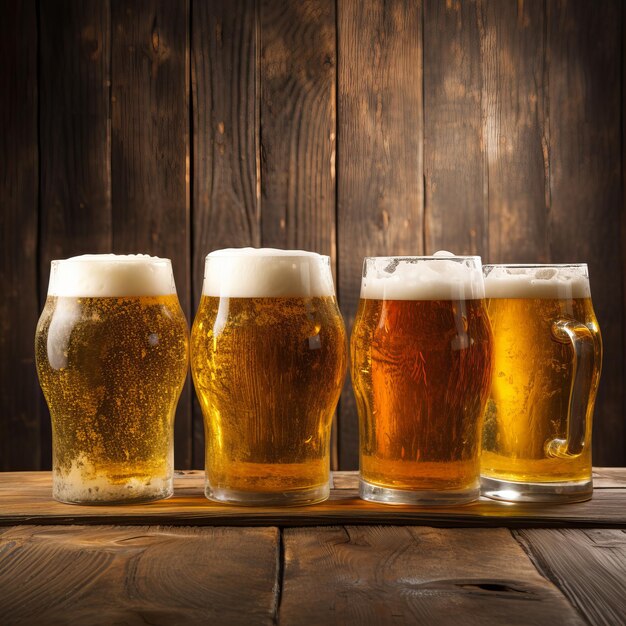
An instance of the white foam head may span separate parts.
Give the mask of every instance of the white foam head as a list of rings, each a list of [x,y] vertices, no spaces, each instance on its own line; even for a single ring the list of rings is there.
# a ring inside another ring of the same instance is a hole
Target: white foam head
[[[231,248],[211,252],[206,258],[203,294],[208,296],[227,297],[302,297],[335,296],[329,257],[302,250],[283,250],[268,248]]]
[[[52,261],[48,294],[54,296],[79,297],[117,297],[174,295],[176,291],[170,260],[141,254],[135,255],[94,254],[78,256],[63,260]]]
[[[565,299],[590,297],[590,289],[586,263],[566,265],[484,265],[486,298],[544,298]]]
[[[442,251],[430,257],[370,257],[365,259],[361,290],[361,298],[366,299],[391,300],[458,300],[479,299],[484,297],[484,284],[480,257],[475,256],[465,257]]]

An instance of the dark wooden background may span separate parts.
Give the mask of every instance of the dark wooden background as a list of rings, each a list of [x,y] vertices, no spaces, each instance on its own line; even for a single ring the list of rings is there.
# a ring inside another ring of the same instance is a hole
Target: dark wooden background
[[[50,260],[88,252],[146,252],[172,258],[182,307],[191,321],[200,295],[205,253],[220,247],[251,245],[307,248],[332,256],[341,309],[350,327],[358,299],[362,256],[369,254],[423,254],[440,249],[481,254],[485,262],[589,262],[594,300],[605,342],[604,369],[594,425],[594,463],[626,466],[626,425],[624,419],[624,158],[624,11],[620,0],[256,0],[70,0],[0,0],[0,470],[50,467],[50,422],[34,371],[33,332],[46,296]],[[180,401],[176,425],[176,465],[182,468],[203,466],[202,420],[189,381]],[[338,413],[334,463],[345,469],[356,467],[358,442],[355,405],[347,382]]]

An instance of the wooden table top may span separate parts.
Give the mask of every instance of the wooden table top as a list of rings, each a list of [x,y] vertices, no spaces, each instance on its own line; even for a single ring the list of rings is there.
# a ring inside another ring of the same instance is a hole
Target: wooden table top
[[[595,495],[589,503],[545,507],[484,501],[463,507],[425,508],[376,505],[357,500],[355,472],[336,472],[330,501],[310,507],[252,509],[217,505],[204,500],[202,472],[177,473],[175,497],[167,501],[138,506],[90,507],[63,505],[52,501],[50,473],[0,473],[0,624],[382,624],[626,624],[626,531],[626,469],[595,469]]]

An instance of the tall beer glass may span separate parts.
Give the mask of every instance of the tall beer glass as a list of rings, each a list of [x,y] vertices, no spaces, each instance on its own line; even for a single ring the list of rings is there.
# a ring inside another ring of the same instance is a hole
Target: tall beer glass
[[[391,503],[418,504],[448,504],[472,501],[479,496],[479,459],[482,416],[490,385],[492,362],[492,339],[484,302],[484,290],[480,257],[455,257],[439,253],[433,257],[380,257],[365,258],[360,302],[351,339],[351,372],[360,420],[360,496],[367,500]]]
[[[47,301],[37,326],[35,348],[38,376],[51,413],[53,445],[53,497],[61,502],[91,504],[139,502],[165,498],[173,493],[173,430],[174,412],[188,369],[188,328],[176,294],[170,260],[142,255],[86,255],[52,262]]]
[[[495,363],[491,392],[485,415],[481,469],[483,494],[496,499],[526,501],[579,501],[589,499],[592,493],[591,442],[593,408],[601,369],[602,346],[600,332],[593,309],[586,264],[570,265],[488,265],[484,267],[488,311],[493,330]]]
[[[302,251],[246,248],[214,251],[207,256],[203,293],[192,331],[192,369],[195,386],[204,415],[206,451],[206,496],[213,500],[249,505],[314,503],[326,499],[329,493],[329,445],[332,416],[345,378],[347,351],[345,331],[335,296],[329,257]]]

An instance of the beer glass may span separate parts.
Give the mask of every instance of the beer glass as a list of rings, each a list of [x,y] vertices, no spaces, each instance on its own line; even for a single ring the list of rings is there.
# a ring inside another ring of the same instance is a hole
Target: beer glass
[[[486,407],[481,462],[481,482],[484,495],[497,499],[540,502],[579,501],[590,499],[592,492],[591,441],[593,408],[601,370],[602,345],[600,332],[592,304],[586,264],[565,265],[485,265],[484,270],[488,312],[494,335],[494,366],[491,393]]]
[[[206,495],[209,499],[243,505],[302,504],[322,501],[329,496],[329,445],[332,418],[346,372],[347,348],[345,330],[335,296],[329,257],[302,251],[246,248],[214,251],[206,257],[203,292],[191,335],[192,372],[196,391],[204,414],[206,454]]]
[[[91,504],[141,502],[169,497],[173,490],[173,425],[175,408],[185,380],[188,366],[188,328],[176,294],[170,260],[142,255],[87,255],[52,262],[47,300],[37,326],[35,342],[36,365],[41,386],[50,410],[53,448],[53,497],[61,502]]]
[[[472,501],[479,496],[479,462],[482,415],[489,391],[492,363],[492,338],[484,303],[484,288],[480,257],[457,257],[439,253],[432,257],[373,257],[365,259],[361,288],[361,297],[351,338],[351,373],[360,421],[360,497],[367,500],[400,504],[452,504]]]

